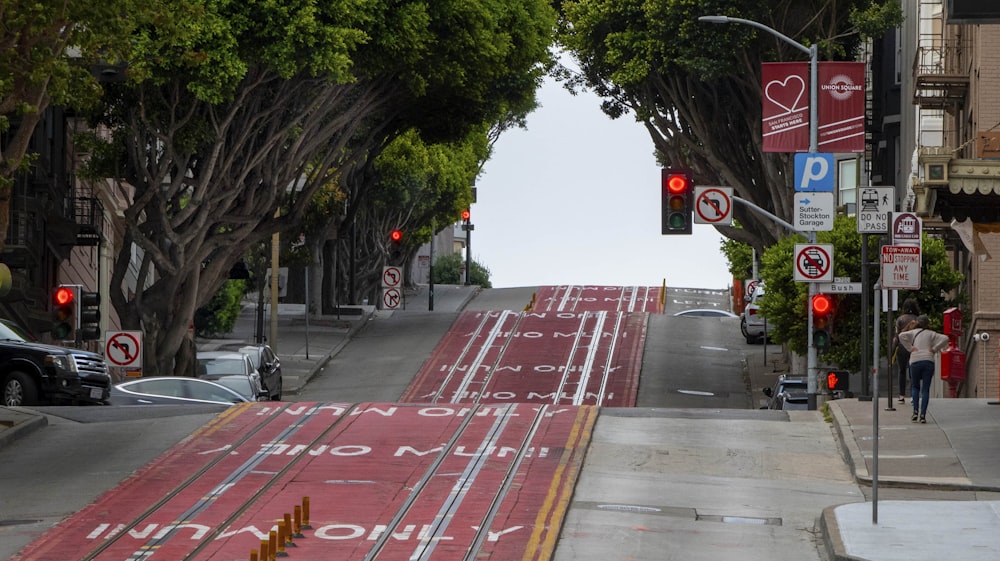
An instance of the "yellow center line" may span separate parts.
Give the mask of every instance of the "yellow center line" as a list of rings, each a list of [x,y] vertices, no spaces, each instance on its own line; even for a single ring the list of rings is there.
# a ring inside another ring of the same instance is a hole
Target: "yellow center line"
[[[595,406],[580,406],[565,447],[542,506],[536,518],[523,561],[542,560],[550,559],[561,528],[583,459],[583,455],[578,453],[580,445],[589,442],[599,409]],[[542,533],[547,531],[545,538],[541,540]]]

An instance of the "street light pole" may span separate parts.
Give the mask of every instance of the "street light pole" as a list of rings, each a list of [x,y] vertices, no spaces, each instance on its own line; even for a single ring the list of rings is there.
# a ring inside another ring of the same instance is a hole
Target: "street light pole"
[[[702,22],[719,23],[736,23],[745,24],[765,31],[809,55],[810,59],[810,85],[809,152],[814,153],[818,152],[818,48],[816,44],[807,47],[776,30],[756,21],[739,18],[718,15],[716,16],[702,16],[697,19]],[[809,409],[816,410],[816,397],[818,390],[817,377],[818,373],[817,364],[817,355],[812,332],[813,314],[811,302],[817,292],[815,283],[811,282],[808,284],[807,315],[807,360],[808,380],[807,385]],[[817,241],[815,232],[809,232],[808,238],[811,245]]]

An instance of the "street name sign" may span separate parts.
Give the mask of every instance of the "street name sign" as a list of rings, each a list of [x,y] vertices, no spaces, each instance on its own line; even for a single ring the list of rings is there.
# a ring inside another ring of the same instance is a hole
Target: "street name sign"
[[[817,291],[822,293],[839,294],[858,294],[862,293],[862,283],[858,282],[834,282],[830,283],[817,283]]]

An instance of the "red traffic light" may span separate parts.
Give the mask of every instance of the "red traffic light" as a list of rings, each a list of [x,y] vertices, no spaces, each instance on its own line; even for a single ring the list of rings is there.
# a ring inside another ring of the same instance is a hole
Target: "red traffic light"
[[[471,217],[471,213],[470,210],[466,209],[461,212],[461,217],[463,221],[469,221]]]
[[[823,316],[830,314],[832,312],[833,304],[832,299],[829,295],[823,294],[815,294],[812,299],[812,310],[814,315]]]
[[[690,179],[687,174],[675,173],[671,173],[667,175],[666,182],[666,187],[669,192],[673,194],[682,194],[687,192],[690,188]]]
[[[395,243],[401,242],[403,235],[402,231],[398,229],[393,229],[390,234],[390,240]]]
[[[75,296],[75,294],[72,288],[65,286],[60,286],[55,291],[53,295],[54,303],[58,306],[65,306],[73,303]]]

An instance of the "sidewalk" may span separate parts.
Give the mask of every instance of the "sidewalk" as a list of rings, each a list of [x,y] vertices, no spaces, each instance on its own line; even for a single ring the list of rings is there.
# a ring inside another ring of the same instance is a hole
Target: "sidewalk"
[[[1000,559],[1000,437],[1000,406],[983,399],[931,399],[926,424],[911,423],[911,404],[892,403],[896,411],[887,411],[887,403],[884,397],[877,402],[846,399],[829,402],[834,427],[858,483],[867,487],[877,480],[877,488],[966,491],[974,500],[880,500],[829,507],[823,511],[820,522],[828,554],[833,561],[899,561],[932,560],[964,561]],[[875,408],[878,416],[878,461],[873,454]]]

